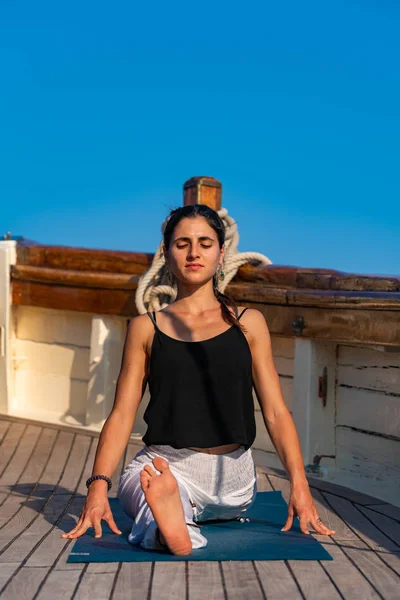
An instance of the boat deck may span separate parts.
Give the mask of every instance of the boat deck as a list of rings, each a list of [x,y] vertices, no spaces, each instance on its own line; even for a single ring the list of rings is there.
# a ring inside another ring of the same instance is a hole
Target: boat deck
[[[66,564],[72,541],[61,538],[61,533],[70,530],[78,518],[86,491],[85,481],[90,475],[99,434],[63,427],[0,416],[0,439],[2,443],[0,459],[0,593],[2,600],[82,599],[92,597],[98,600],[134,598],[161,600],[169,598],[226,600],[293,599],[400,599],[400,508],[363,494],[315,479],[309,481],[319,514],[325,523],[337,532],[333,537],[315,536],[333,557],[334,561],[271,561],[215,562]],[[272,469],[258,468],[259,490],[280,490],[288,501],[289,483],[283,472]],[[110,496],[116,495],[117,480],[124,466],[140,448],[138,444],[130,443],[116,472]]]

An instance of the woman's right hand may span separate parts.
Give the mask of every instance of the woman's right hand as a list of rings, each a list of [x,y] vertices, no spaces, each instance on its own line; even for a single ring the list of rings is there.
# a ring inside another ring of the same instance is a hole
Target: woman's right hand
[[[79,519],[75,527],[70,531],[60,536],[69,539],[74,539],[79,537],[85,533],[89,527],[94,527],[95,538],[102,537],[101,519],[105,520],[113,533],[118,534],[122,533],[117,526],[114,520],[111,510],[106,490],[102,488],[95,487],[97,482],[93,482],[90,487]]]

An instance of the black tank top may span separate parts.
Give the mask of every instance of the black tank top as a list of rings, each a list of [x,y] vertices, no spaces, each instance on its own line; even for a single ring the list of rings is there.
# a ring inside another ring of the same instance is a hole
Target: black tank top
[[[143,439],[146,445],[169,445],[175,448],[195,447],[204,448],[236,443],[248,448],[254,442],[256,431],[252,390],[252,356],[246,337],[238,327],[232,326],[221,334],[202,341],[182,341],[168,336],[159,329],[154,314],[147,312],[154,324],[155,330],[151,353],[149,379],[150,400],[144,415],[144,419],[148,427]]]

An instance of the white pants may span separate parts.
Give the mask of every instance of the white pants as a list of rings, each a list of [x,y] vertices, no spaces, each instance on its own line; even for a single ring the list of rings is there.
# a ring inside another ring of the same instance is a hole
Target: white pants
[[[121,475],[118,496],[124,510],[134,521],[128,540],[133,544],[139,544],[146,549],[162,549],[157,537],[157,527],[140,485],[140,473],[146,464],[154,468],[152,461],[155,457],[161,457],[168,461],[171,472],[177,480],[187,525],[193,549],[207,546],[207,540],[200,532],[199,522],[217,519],[234,519],[239,517],[254,503],[256,492],[256,476],[255,467],[250,449],[246,450],[242,447],[228,454],[216,455],[186,449],[177,449],[165,446],[145,446],[134,458]]]

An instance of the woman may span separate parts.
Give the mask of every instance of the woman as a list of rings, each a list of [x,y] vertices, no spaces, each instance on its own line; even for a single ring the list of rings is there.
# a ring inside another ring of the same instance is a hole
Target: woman
[[[270,334],[262,313],[255,309],[237,308],[233,300],[216,290],[224,256],[224,224],[216,212],[203,205],[190,205],[171,211],[164,233],[164,254],[168,269],[177,282],[177,297],[173,303],[156,313],[148,313],[132,319],[128,328],[113,408],[101,432],[85,504],[76,527],[62,537],[75,539],[93,525],[96,538],[101,536],[101,518],[107,522],[114,533],[120,533],[112,515],[107,497],[111,477],[127,445],[139,404],[148,380],[151,397],[145,416],[148,427],[143,439],[145,446],[122,473],[118,494],[123,508],[134,520],[129,540],[148,549],[168,548],[174,555],[185,555],[208,544],[197,523],[210,519],[230,519],[240,517],[254,501],[256,490],[256,475],[250,447],[256,438],[252,392],[254,385],[267,429],[291,482],[291,491],[287,521],[282,531],[290,530],[295,516],[299,516],[301,532],[308,534],[308,522],[319,534],[330,535],[336,532],[327,528],[318,517],[305,474],[298,438],[292,418],[283,400],[278,376],[272,358]]]

